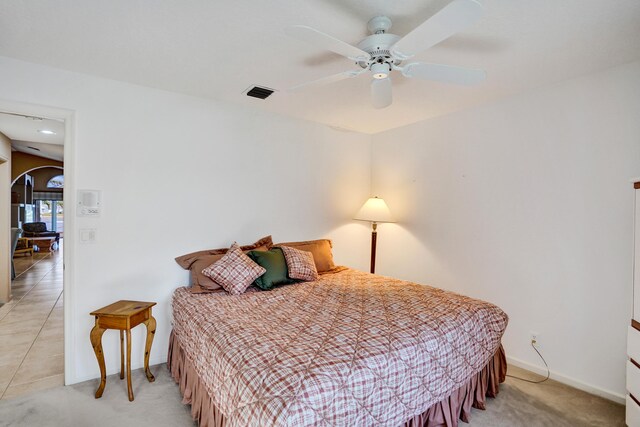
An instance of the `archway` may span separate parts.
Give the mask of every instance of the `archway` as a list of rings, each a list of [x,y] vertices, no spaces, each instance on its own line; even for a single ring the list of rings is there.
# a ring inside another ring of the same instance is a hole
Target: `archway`
[[[44,165],[40,166],[37,166],[23,171],[16,176],[14,177],[12,173],[12,179],[11,185],[12,185],[19,179],[24,175],[40,169],[44,169],[49,168],[57,169],[61,171],[65,171],[63,165]],[[12,172],[14,168],[12,166]]]
[[[59,161],[46,158],[30,154],[17,151],[11,152],[11,176],[12,184],[22,175],[37,169],[48,167],[63,169],[64,167],[64,162]]]

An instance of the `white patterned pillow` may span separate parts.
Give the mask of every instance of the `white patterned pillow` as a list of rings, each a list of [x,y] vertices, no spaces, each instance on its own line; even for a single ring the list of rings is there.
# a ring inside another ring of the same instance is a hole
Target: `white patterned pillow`
[[[208,277],[221,286],[230,294],[235,295],[242,294],[251,284],[256,279],[265,273],[265,269],[256,263],[247,256],[235,241],[225,255],[219,260],[202,270],[202,274]]]
[[[314,260],[313,254],[309,251],[305,251],[293,248],[294,247],[281,246],[280,248],[284,255],[288,270],[288,276],[293,279],[297,279],[307,281],[313,281],[318,280],[319,276]]]

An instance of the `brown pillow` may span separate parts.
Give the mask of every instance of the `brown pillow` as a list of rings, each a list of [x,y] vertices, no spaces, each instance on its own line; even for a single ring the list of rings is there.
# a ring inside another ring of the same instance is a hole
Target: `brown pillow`
[[[344,266],[336,266],[335,268],[318,274],[323,275],[325,275],[337,273],[350,269],[348,267]]]
[[[194,252],[175,258],[176,261],[182,268],[191,270],[192,285],[190,289],[191,293],[202,293],[215,292],[221,290],[221,286],[217,284],[211,279],[203,274],[202,271],[221,258],[228,250],[228,248],[221,248]],[[250,245],[241,246],[241,248],[245,253],[251,250],[266,251],[273,247],[272,236],[267,236]]]
[[[332,249],[332,242],[328,239],[319,239],[319,240],[295,242],[288,242],[276,244],[275,246],[284,246],[293,247],[299,250],[307,251],[312,253],[313,257],[318,273],[331,272],[337,268],[333,260]]]

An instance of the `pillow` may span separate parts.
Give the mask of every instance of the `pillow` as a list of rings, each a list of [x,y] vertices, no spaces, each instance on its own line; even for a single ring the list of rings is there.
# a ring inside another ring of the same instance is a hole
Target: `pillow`
[[[266,272],[264,268],[258,265],[249,258],[242,250],[238,244],[234,242],[227,252],[222,258],[203,270],[202,273],[224,288],[230,295],[237,295],[243,293],[251,284],[255,280]]]
[[[222,248],[218,249],[214,249],[199,251],[180,256],[175,258],[176,262],[184,269],[189,269],[192,265],[192,264],[203,256],[212,255],[225,254],[229,248]],[[241,250],[247,251],[255,249],[262,246],[267,246],[269,250],[273,245],[272,238],[271,236],[267,236],[250,245],[241,246]]]
[[[313,281],[318,280],[319,277],[312,253],[307,251],[300,250],[293,247],[283,246],[281,248],[285,258],[288,270],[288,276],[293,279],[298,279],[306,281]]]
[[[215,255],[203,256],[193,263],[190,269],[191,273],[192,284],[189,290],[193,293],[206,293],[214,291],[223,291],[223,289],[220,285],[216,283],[210,278],[203,274],[202,271],[206,268],[219,260],[224,256],[225,253]]]
[[[326,239],[319,239],[319,240],[295,242],[280,243],[274,246],[283,247],[281,246],[293,247],[296,249],[311,252],[318,272],[320,274],[327,272],[333,272],[336,266],[333,260],[332,251],[332,244],[330,240]]]
[[[267,290],[271,289],[276,285],[294,283],[297,281],[289,279],[287,265],[283,252],[280,248],[273,248],[268,251],[250,251],[247,255],[256,263],[265,269],[266,272],[255,280],[254,284],[262,290]]]
[[[221,291],[222,287],[211,279],[202,273],[204,269],[222,258],[225,255],[223,254],[204,256],[200,257],[197,261],[193,263],[190,270],[193,279],[193,283],[190,289],[192,293],[203,293],[215,291]],[[265,251],[269,249],[265,245],[260,247],[253,250]],[[246,252],[249,252],[243,248],[247,247],[245,246],[240,247]]]
[[[228,250],[228,248],[220,248],[201,251],[191,253],[175,258],[176,262],[184,269],[190,269],[192,285],[189,289],[193,293],[204,293],[222,290],[221,286],[217,284],[208,277],[202,274],[202,270],[219,260]],[[242,251],[261,250],[265,251],[271,248],[273,244],[271,236],[267,236],[250,245],[241,246]]]

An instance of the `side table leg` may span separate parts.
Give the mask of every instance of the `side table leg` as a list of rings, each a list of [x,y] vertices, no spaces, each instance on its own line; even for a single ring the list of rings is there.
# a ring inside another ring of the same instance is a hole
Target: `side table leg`
[[[131,330],[127,329],[126,331],[127,351],[127,364],[126,368],[127,372],[127,377],[128,395],[129,401],[133,401],[134,397],[132,389],[131,378]]]
[[[103,350],[102,348],[101,339],[105,329],[99,328],[97,324],[96,324],[90,333],[90,339],[99,365],[101,376],[101,381],[99,386],[95,394],[96,399],[101,397],[103,393],[105,387],[106,381],[106,373]]]
[[[147,329],[147,334],[145,347],[144,364],[145,373],[147,378],[149,382],[154,382],[155,378],[151,372],[149,366],[150,351],[151,349],[156,330],[156,321],[154,317],[150,315],[149,319],[144,322]]]
[[[120,379],[124,379],[124,331],[120,329],[120,334],[121,354],[121,360]]]

